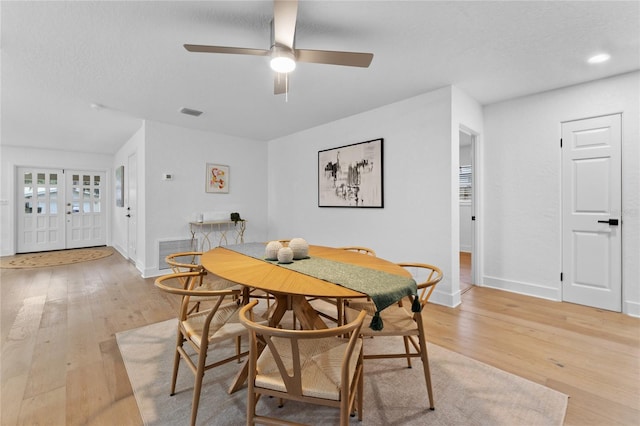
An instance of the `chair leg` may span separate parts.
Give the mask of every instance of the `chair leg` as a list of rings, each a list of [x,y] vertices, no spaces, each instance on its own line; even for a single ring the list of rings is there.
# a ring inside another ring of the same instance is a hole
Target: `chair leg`
[[[351,408],[350,399],[348,395],[341,395],[339,421],[339,426],[349,426],[349,419]]]
[[[408,368],[412,368],[411,359],[410,355],[409,357],[410,352],[409,341],[409,337],[407,336],[403,336],[403,339],[404,343],[407,362],[407,366]]]
[[[435,409],[434,405],[434,401],[432,387],[430,369],[428,355],[427,347],[427,343],[425,338],[424,331],[423,327],[419,327],[419,342],[420,348],[421,358],[423,365],[424,375],[428,393],[430,406],[431,411]]]
[[[248,389],[247,410],[246,418],[247,416],[246,426],[254,426],[255,411],[257,402],[256,396],[251,383],[249,383]]]
[[[172,396],[175,394],[175,390],[177,379],[178,372],[180,361],[181,356],[177,348],[182,346],[184,341],[181,330],[178,327],[177,335],[176,350],[175,350],[173,370],[171,386],[171,391],[170,395]]]
[[[191,422],[191,426],[195,426],[201,391],[207,354],[207,348],[206,344],[200,348],[198,356],[198,363],[196,372],[192,405]]]
[[[363,367],[361,367],[360,376],[358,380],[357,397],[357,402],[358,420],[361,421],[363,420],[363,407],[364,385],[364,374]]]

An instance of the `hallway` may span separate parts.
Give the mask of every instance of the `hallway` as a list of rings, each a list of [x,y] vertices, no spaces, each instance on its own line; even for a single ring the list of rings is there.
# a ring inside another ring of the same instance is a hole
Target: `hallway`
[[[460,252],[460,291],[462,295],[473,287],[471,276],[471,252]]]

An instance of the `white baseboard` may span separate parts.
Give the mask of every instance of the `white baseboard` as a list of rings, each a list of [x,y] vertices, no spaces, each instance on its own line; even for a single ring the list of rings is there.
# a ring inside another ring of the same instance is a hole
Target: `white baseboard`
[[[171,269],[166,269],[160,270],[156,267],[152,267],[154,268],[148,268],[144,270],[142,274],[143,278],[149,278],[156,277],[164,275],[171,273]]]
[[[631,301],[624,301],[623,312],[624,313],[630,316],[636,317],[640,318],[640,303]]]
[[[484,275],[483,278],[483,286],[512,292],[516,293],[545,299],[555,301],[561,301],[561,289],[552,287],[544,286],[539,284],[506,280],[499,278]]]
[[[454,294],[450,294],[442,292],[439,292],[437,286],[433,293],[429,299],[429,303],[433,303],[453,308],[461,304],[461,295],[460,291]]]

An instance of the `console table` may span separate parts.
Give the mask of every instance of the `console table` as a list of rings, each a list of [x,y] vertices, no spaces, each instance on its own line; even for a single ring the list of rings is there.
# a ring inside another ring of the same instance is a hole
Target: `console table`
[[[227,245],[229,240],[227,236],[229,233],[229,238],[233,238],[233,242],[236,244],[244,243],[244,232],[246,228],[246,220],[233,221],[229,220],[224,220],[220,221],[194,222],[189,222],[192,239],[192,244],[197,235],[202,235],[202,241],[199,249],[205,252],[205,243],[208,251],[216,246]]]

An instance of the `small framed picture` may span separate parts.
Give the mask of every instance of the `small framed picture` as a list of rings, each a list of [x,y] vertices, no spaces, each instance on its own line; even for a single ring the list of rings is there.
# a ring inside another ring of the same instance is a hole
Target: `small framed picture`
[[[229,166],[226,165],[212,164],[207,163],[206,168],[206,176],[205,189],[207,193],[229,193],[229,177],[230,175]]]

